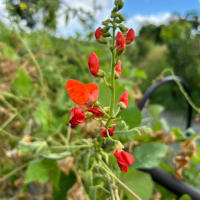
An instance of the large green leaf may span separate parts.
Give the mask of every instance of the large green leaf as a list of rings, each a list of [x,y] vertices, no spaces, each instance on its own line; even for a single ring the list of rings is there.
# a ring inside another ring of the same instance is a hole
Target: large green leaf
[[[132,106],[130,107],[129,107],[123,111],[120,112],[120,115],[122,118],[126,123],[129,127],[129,128],[133,128],[140,125],[142,120],[142,116],[140,111],[136,106]]]
[[[13,81],[12,86],[13,86],[15,90],[18,95],[24,97],[28,97],[32,96],[33,92],[33,87],[31,77],[26,73],[25,72],[25,71],[20,68],[18,71],[17,76],[17,78]]]
[[[153,189],[153,183],[151,177],[147,174],[143,172],[138,171],[133,169],[129,169],[127,173],[123,173],[121,177],[121,180],[134,192],[143,200],[148,200],[151,198]],[[130,200],[135,200],[135,199],[129,192],[125,190],[125,194],[128,198]]]
[[[51,160],[44,160],[40,161],[36,161],[30,162],[30,163],[26,171],[25,176],[25,183],[29,183],[35,181],[37,181],[41,183],[44,183],[49,180],[49,175],[52,174],[51,171],[55,169],[56,163],[55,161]]]
[[[137,168],[149,168],[157,166],[160,162],[161,160],[165,155],[167,151],[167,146],[163,144],[157,143],[148,143],[141,146],[134,148],[132,153],[135,159],[135,161],[132,167]]]
[[[67,191],[72,187],[76,180],[75,174],[72,172],[67,176],[57,167],[55,170],[53,175],[51,179],[52,180],[53,190],[52,194],[54,199],[57,200],[57,199],[62,200],[66,200]]]

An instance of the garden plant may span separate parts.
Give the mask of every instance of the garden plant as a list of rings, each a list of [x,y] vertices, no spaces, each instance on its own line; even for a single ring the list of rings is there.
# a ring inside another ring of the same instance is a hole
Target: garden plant
[[[61,200],[67,199],[96,200],[104,199],[109,200],[127,200],[131,199],[146,200],[174,199],[179,198],[154,182],[149,175],[139,170],[158,166],[174,176],[179,180],[183,180],[197,187],[200,183],[198,168],[200,149],[198,143],[199,137],[194,130],[181,131],[178,127],[170,128],[166,120],[159,116],[164,109],[162,105],[149,104],[150,118],[144,118],[137,106],[137,101],[141,99],[140,93],[138,86],[147,76],[141,69],[131,71],[129,62],[124,59],[125,55],[137,50],[135,46],[144,45],[140,40],[145,34],[135,43],[135,32],[133,28],[124,26],[126,20],[121,11],[124,5],[124,0],[115,0],[114,5],[109,18],[104,20],[101,26],[96,29],[93,34],[97,44],[69,38],[68,46],[75,46],[75,50],[63,50],[64,40],[57,41],[54,37],[47,35],[51,39],[45,40],[46,32],[39,34],[34,33],[29,35],[23,32],[17,23],[10,18],[13,30],[7,33],[11,39],[2,32],[0,36],[0,40],[6,42],[1,44],[0,62],[6,65],[12,67],[14,62],[22,66],[17,71],[11,82],[10,90],[0,87],[0,97],[1,119],[0,133],[5,139],[1,142],[0,155],[6,154],[9,159],[3,158],[0,164],[1,169],[0,176],[0,198],[9,198],[13,193],[4,189],[13,184],[15,189],[20,193],[27,193],[26,197],[18,195],[13,199],[33,199],[38,186],[34,183],[48,184],[48,191],[51,195],[50,199]],[[177,80],[176,85],[187,101],[199,115],[200,110],[187,94]],[[164,69],[154,81],[161,81],[165,75],[175,75],[172,69]],[[167,45],[172,47],[165,27],[162,36],[168,41]],[[27,12],[25,3],[19,13]],[[87,58],[87,70],[82,66]],[[190,199],[189,195],[185,195],[179,199]],[[70,69],[65,69],[66,58]],[[33,38],[37,36],[38,44]],[[6,73],[5,66],[2,71]],[[6,58],[11,59],[7,63]],[[40,56],[39,50],[43,51]],[[65,54],[70,54],[67,58]],[[130,73],[134,71],[134,76]]]

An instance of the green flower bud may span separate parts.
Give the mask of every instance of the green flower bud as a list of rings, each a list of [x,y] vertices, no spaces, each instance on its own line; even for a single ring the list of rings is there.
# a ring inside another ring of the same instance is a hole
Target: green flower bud
[[[109,19],[106,20],[101,23],[106,26],[107,25],[111,22],[110,21]]]
[[[124,1],[122,0],[117,0],[118,5],[117,3],[118,7],[119,10],[123,8],[124,4]]]
[[[128,28],[126,27],[122,24],[120,24],[119,27],[122,33],[123,32],[124,33],[128,31]]]
[[[117,14],[117,15],[121,21],[126,21],[126,18],[120,13]]]
[[[111,13],[111,18],[113,18],[117,17],[117,13],[113,11]]]
[[[110,37],[111,35],[108,31],[107,33],[103,33],[103,37]]]
[[[101,39],[97,40],[98,43],[103,44],[107,44],[107,40],[104,38],[99,38]]]
[[[111,26],[106,26],[100,31],[103,33],[107,33],[109,31],[110,27]]]

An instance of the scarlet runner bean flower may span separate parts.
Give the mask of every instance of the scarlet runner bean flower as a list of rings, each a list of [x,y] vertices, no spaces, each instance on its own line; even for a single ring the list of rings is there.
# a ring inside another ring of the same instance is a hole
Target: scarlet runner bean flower
[[[130,166],[134,163],[134,159],[132,155],[131,154],[120,149],[116,149],[114,153],[114,155],[117,159],[118,165],[121,170],[121,171],[126,172],[128,171],[128,166]]]
[[[72,108],[71,112],[71,116],[72,116],[70,120],[69,121],[70,125],[71,123],[71,128],[75,128],[77,126],[82,123],[84,123],[84,122],[86,119],[84,111],[80,108],[79,107],[75,107],[73,108]]]
[[[116,78],[119,78],[121,74],[122,66],[122,64],[120,60],[119,60],[117,65],[115,66]]]
[[[118,32],[116,38],[116,45],[117,51],[120,56],[121,52],[122,54],[124,50],[125,50],[126,46],[126,39],[122,33],[120,32]]]
[[[98,107],[88,107],[87,110],[88,111],[92,113],[93,113],[94,117],[99,118],[105,117],[104,116],[104,115]]]
[[[95,32],[95,37],[98,41],[101,37],[102,35],[102,28],[100,27],[98,27]]]
[[[98,100],[99,90],[98,86],[97,85],[93,83],[83,84],[83,83],[76,80],[70,79],[66,82],[66,90],[69,96],[73,102],[79,105],[89,105],[93,104]]]
[[[132,28],[128,30],[126,37],[126,44],[130,44],[132,41],[133,43],[133,41],[135,38],[135,33],[133,29]]]
[[[89,57],[88,62],[89,69],[91,74],[96,77],[98,77],[99,69],[99,59],[98,58],[94,52],[92,52]]]
[[[126,91],[120,96],[122,97],[120,97],[118,102],[120,103],[122,109],[126,109],[128,106],[129,99],[128,96],[128,92]]]
[[[100,132],[101,130],[101,135],[104,137],[108,137],[107,133],[107,129],[105,127],[101,127]],[[108,132],[111,137],[114,133],[116,126],[111,127],[113,128],[108,128]]]

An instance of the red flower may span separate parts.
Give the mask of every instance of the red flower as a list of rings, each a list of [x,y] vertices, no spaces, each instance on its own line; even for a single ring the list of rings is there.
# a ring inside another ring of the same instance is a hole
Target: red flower
[[[79,105],[90,104],[92,104],[96,102],[98,98],[99,93],[99,89],[97,85],[93,83],[84,84],[76,80],[70,79],[66,82],[66,90],[69,95],[69,96],[73,102]]]
[[[121,32],[118,32],[116,38],[116,45],[117,51],[119,55],[125,50],[126,46],[126,40],[124,36]]]
[[[84,123],[84,122],[86,119],[84,112],[81,108],[77,107],[73,107],[75,108],[72,108],[71,112],[71,116],[72,116],[70,120],[69,121],[70,125],[71,123],[71,128],[75,128],[77,126],[82,123]]]
[[[120,60],[119,59],[117,66],[116,64],[115,69],[117,77],[118,79],[120,77],[122,68],[122,64]]]
[[[89,107],[86,109],[90,112],[94,114],[93,115],[97,118],[105,117],[104,116],[104,115],[98,107]]]
[[[121,103],[123,109],[126,109],[128,106],[129,97],[128,99],[128,93],[126,90],[121,96],[118,102]]]
[[[93,52],[92,52],[89,57],[88,62],[89,69],[91,74],[96,77],[98,76],[99,68],[99,60],[95,53]]]
[[[131,154],[120,149],[116,149],[114,153],[114,155],[117,159],[118,165],[120,167],[121,171],[126,172],[128,171],[128,166],[131,166],[134,161],[134,159],[132,155]]]
[[[101,127],[101,135],[104,137],[108,137],[107,133],[107,129],[105,127]],[[111,127],[113,128],[108,128],[109,135],[112,136],[114,133],[116,126]]]
[[[130,44],[135,38],[135,33],[133,29],[132,28],[130,29],[129,30],[127,33],[126,38],[126,44]]]
[[[100,27],[98,27],[95,32],[95,36],[98,41],[101,37],[102,35],[101,29],[102,31],[102,28]]]

